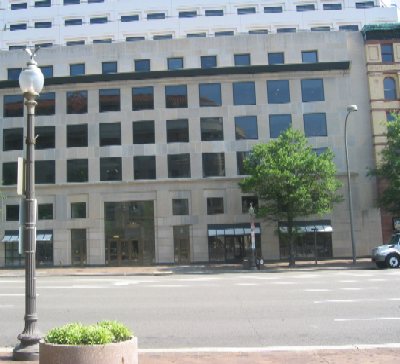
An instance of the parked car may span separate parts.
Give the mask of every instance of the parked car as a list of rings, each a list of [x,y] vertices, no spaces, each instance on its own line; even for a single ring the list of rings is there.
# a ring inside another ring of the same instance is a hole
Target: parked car
[[[378,268],[398,268],[400,265],[400,233],[395,233],[392,237],[390,241],[385,245],[381,245],[373,249],[371,257],[372,261],[375,262]]]

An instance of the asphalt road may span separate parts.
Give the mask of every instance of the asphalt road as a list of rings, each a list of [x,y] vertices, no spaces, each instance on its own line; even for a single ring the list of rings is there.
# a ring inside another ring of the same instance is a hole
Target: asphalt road
[[[39,327],[44,334],[52,327],[75,321],[90,323],[105,319],[117,319],[128,325],[139,338],[139,344],[141,349],[196,348],[247,348],[271,346],[318,346],[399,343],[400,307],[400,270],[337,270],[266,273],[262,272],[246,273],[202,274],[162,276],[92,277],[37,277]],[[16,337],[23,329],[24,301],[24,279],[20,277],[0,277],[0,347],[14,346],[17,341]]]

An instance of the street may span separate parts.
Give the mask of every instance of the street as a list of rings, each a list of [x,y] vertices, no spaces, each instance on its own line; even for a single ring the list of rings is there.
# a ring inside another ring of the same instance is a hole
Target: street
[[[37,278],[39,328],[44,334],[52,327],[75,321],[88,323],[106,319],[119,320],[131,328],[139,339],[140,349],[197,348],[253,348],[271,346],[323,346],[394,343],[399,341],[400,307],[400,270],[332,270],[272,272],[248,272],[209,274],[186,274],[163,276],[46,276]],[[23,327],[24,303],[24,277],[0,277],[0,347],[14,346]]]

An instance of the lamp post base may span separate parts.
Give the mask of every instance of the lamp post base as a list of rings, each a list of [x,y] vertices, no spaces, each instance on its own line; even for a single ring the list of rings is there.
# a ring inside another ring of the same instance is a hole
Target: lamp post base
[[[13,352],[13,361],[39,361],[39,342],[41,339],[41,335],[35,335],[28,338],[20,336],[27,334],[21,334],[17,337],[21,342],[14,347]]]

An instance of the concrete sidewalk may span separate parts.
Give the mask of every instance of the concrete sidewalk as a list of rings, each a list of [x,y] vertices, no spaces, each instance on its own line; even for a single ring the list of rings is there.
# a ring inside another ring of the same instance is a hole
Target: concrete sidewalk
[[[96,266],[74,267],[38,267],[36,271],[37,276],[110,276],[159,275],[186,274],[213,274],[243,272],[255,272],[243,269],[242,264],[193,264],[191,265],[160,265],[140,267],[127,266],[123,267]],[[313,261],[298,261],[295,268],[288,268],[288,262],[267,262],[257,272],[263,273],[274,272],[279,272],[302,271],[306,270],[313,271],[319,270],[366,269],[375,269],[375,264],[373,264],[369,258],[360,258],[354,266],[350,259],[337,259],[318,261],[318,265]],[[13,269],[0,268],[0,277],[13,277],[24,276],[25,272],[23,268]]]
[[[276,350],[256,352],[193,352],[189,353],[175,352],[139,352],[139,364],[256,364],[260,363],[275,364],[296,364],[300,363],[309,364],[331,363],[344,364],[390,364],[398,362],[400,351],[399,347],[388,348],[390,347],[363,349],[359,349],[355,347],[346,349],[327,349],[319,350],[315,349],[297,350]],[[13,364],[11,352],[0,353],[0,363],[5,364]],[[38,364],[38,361],[19,362],[19,363],[32,364]]]

